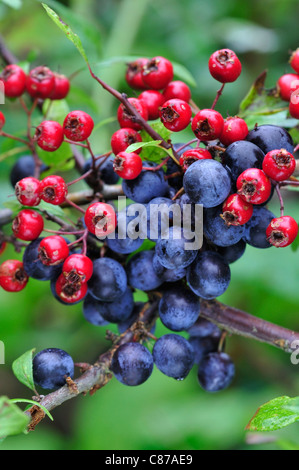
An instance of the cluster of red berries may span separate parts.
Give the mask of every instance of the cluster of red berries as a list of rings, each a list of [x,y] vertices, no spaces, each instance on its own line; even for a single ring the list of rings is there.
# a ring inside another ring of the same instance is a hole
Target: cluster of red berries
[[[296,119],[299,119],[299,47],[291,56],[290,60],[290,64],[293,69],[296,73],[289,73],[282,75],[279,79],[277,83],[277,88],[280,95],[282,99],[289,102],[289,111],[291,116]]]

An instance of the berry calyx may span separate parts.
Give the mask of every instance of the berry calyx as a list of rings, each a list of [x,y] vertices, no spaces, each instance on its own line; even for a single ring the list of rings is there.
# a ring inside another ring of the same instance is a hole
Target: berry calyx
[[[273,246],[280,247],[285,247],[290,245],[294,241],[297,236],[298,232],[298,225],[296,221],[292,217],[288,216],[283,216],[278,218],[274,218],[270,223],[266,230],[266,235],[268,240]]]
[[[67,115],[64,121],[63,127],[66,138],[75,142],[81,142],[87,140],[90,136],[93,130],[94,126],[94,122],[90,115],[82,111],[76,110],[78,111],[73,111]]]
[[[69,248],[67,243],[63,237],[59,236],[54,236],[56,235],[44,238],[41,242],[38,249],[39,256],[39,260],[46,266],[55,266],[61,264],[66,260],[69,255]]]
[[[293,69],[297,73],[299,73],[299,48],[297,48],[292,54],[290,60],[290,64]]]
[[[191,149],[184,152],[181,156],[179,162],[184,172],[196,161],[199,160],[208,159],[212,159],[212,156],[208,150],[201,148],[197,148],[195,149]]]
[[[122,128],[115,132],[112,136],[111,140],[111,144],[112,152],[116,155],[124,151],[131,145],[138,142],[142,142],[142,139],[139,133],[133,129],[129,128]],[[137,149],[139,150],[135,150],[135,153],[140,153],[142,149]]]
[[[55,85],[55,77],[53,72],[47,67],[39,66],[31,71],[28,76],[26,80],[26,89],[32,98],[37,98],[44,99],[49,98],[54,89]]]
[[[53,100],[61,100],[66,98],[69,92],[70,88],[70,83],[69,79],[65,76],[54,72],[55,82],[54,90],[51,94],[50,99]]]
[[[214,79],[222,83],[226,83],[233,82],[238,78],[242,70],[242,66],[240,61],[237,56],[232,50],[228,49],[221,49],[213,53],[210,58],[208,64],[210,73]]]
[[[160,109],[159,115],[162,122],[166,128],[174,132],[178,132],[186,128],[190,123],[192,115],[192,110],[188,103],[182,100],[176,99],[171,99],[173,100],[166,101]]]
[[[220,139],[223,130],[224,122],[223,118],[220,113],[214,110],[210,109],[203,109],[195,115],[192,121],[192,129],[195,135],[199,140],[204,141],[209,141],[213,140]]]
[[[291,73],[289,74],[285,74],[280,77],[277,83],[277,87],[279,94],[282,99],[286,101],[290,101],[291,95],[291,94],[299,88],[299,75],[293,74],[295,73]]]
[[[248,127],[245,121],[238,117],[230,117],[226,119],[225,118],[222,133],[220,139],[222,143],[226,146],[228,146],[234,142],[241,140],[245,140],[248,134]]]
[[[67,196],[68,192],[68,188],[63,178],[59,176],[54,175],[46,177],[42,180],[40,184],[41,192],[41,197],[44,201],[53,205],[61,205],[65,200]]]
[[[12,225],[12,229],[15,236],[17,238],[24,241],[33,241],[39,237],[44,228],[44,224],[43,217],[38,212],[28,209],[23,209],[13,221]]]
[[[273,150],[267,153],[263,161],[263,171],[271,178],[276,181],[282,181],[289,178],[293,173],[296,167],[296,162],[294,157],[291,153],[284,149],[278,150]]]
[[[171,62],[167,59],[161,56],[157,56],[148,61],[144,66],[142,72],[142,77],[143,81],[147,87],[157,90],[164,89],[169,83],[173,78],[173,67]]]
[[[189,87],[183,82],[179,80],[175,81],[171,81],[166,87],[163,92],[163,94],[165,101],[167,101],[171,99],[180,99],[188,103],[190,101],[191,97],[191,92]]]
[[[148,119],[150,120],[154,120],[159,118],[159,109],[163,104],[166,101],[165,98],[159,91],[155,90],[145,90],[139,95],[138,99],[142,100],[146,106],[148,111]]]
[[[299,89],[298,89],[292,93],[290,98],[289,109],[290,114],[293,118],[298,119],[299,119]]]
[[[114,171],[123,179],[131,180],[137,178],[140,174],[142,170],[143,166],[142,160],[138,154],[132,153],[120,152],[115,158],[113,164]]]
[[[253,212],[253,208],[252,204],[245,202],[241,196],[237,194],[231,194],[223,204],[223,213],[220,215],[225,222],[227,226],[232,226],[230,225],[236,226],[245,224],[249,221],[252,216]]]
[[[261,170],[256,168],[250,168],[241,173],[237,180],[236,184],[238,193],[242,198],[246,202],[253,204],[261,204],[267,201],[271,194],[272,187],[271,182],[267,175]]]
[[[41,198],[42,191],[41,182],[35,178],[31,177],[28,177],[21,180],[16,184],[15,189],[15,193],[18,200],[22,205],[33,207],[39,205]]]
[[[0,80],[4,85],[5,96],[12,98],[20,97],[25,91],[26,87],[26,81],[27,77],[25,73],[22,68],[17,65],[13,64],[5,67],[0,76]]]
[[[144,82],[143,79],[142,75],[143,67],[148,61],[148,59],[144,58],[140,58],[128,64],[128,66],[125,78],[129,86],[134,89],[138,89],[143,90],[147,88],[147,87]]]
[[[114,232],[117,224],[117,219],[116,214],[114,209],[111,205],[104,203],[97,202],[91,205],[87,208],[86,213],[84,219],[86,226],[90,233],[97,236],[98,238],[108,236],[109,234]]]
[[[66,259],[63,265],[62,271],[65,278],[68,283],[71,284],[85,283],[89,281],[92,276],[93,272],[93,264],[89,257],[82,254],[73,254]]]
[[[0,285],[5,291],[10,292],[18,292],[24,289],[28,282],[29,278],[24,269],[22,262],[17,260],[7,260],[0,265]]]
[[[48,152],[53,152],[57,150],[62,144],[64,139],[64,134],[62,126],[58,122],[54,121],[44,121],[37,127],[34,138],[40,148]]]
[[[79,302],[84,299],[87,294],[88,290],[87,283],[69,283],[65,278],[62,273],[58,278],[55,285],[55,289],[58,297],[64,302],[69,304],[73,304]]]
[[[142,126],[136,122],[136,117],[129,113],[129,112],[125,106],[121,104],[118,109],[117,113],[117,117],[120,127],[125,128],[131,128],[137,131],[142,129]],[[146,106],[143,101],[136,98],[128,98],[129,103],[132,105],[144,120],[148,120],[148,111]]]
[[[0,113],[0,130],[4,127],[6,120],[4,115],[1,111]]]

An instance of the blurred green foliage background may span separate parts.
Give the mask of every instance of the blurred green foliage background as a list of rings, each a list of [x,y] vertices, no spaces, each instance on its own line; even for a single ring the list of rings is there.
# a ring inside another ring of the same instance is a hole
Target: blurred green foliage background
[[[244,428],[258,407],[263,403],[279,395],[299,396],[298,366],[291,365],[288,355],[267,346],[234,337],[227,340],[227,349],[236,363],[237,376],[233,386],[222,394],[208,395],[199,389],[195,368],[185,382],[176,382],[155,371],[150,381],[135,389],[126,387],[114,380],[93,397],[78,397],[54,412],[55,423],[45,420],[33,434],[7,439],[2,449],[272,449],[299,447],[298,424],[265,437],[272,442],[250,446]],[[289,52],[298,46],[298,27],[299,3],[295,0],[238,1],[234,0],[183,0],[66,0],[61,2],[47,1],[49,5],[68,21],[81,38],[91,61],[102,78],[122,91],[128,91],[124,78],[125,65],[119,64],[109,65],[109,58],[132,55],[149,56],[162,55],[185,66],[195,77],[197,87],[192,89],[194,101],[202,108],[210,106],[220,85],[209,76],[207,64],[209,56],[214,50],[225,47],[235,50],[243,63],[243,73],[236,83],[228,85],[217,109],[225,115],[237,113],[239,104],[255,78],[265,69],[269,70],[267,85],[272,88],[281,74],[289,70],[288,60]],[[30,398],[30,393],[12,376],[11,367],[13,360],[31,348],[59,347],[68,351],[76,361],[91,362],[108,347],[104,328],[96,328],[84,321],[80,306],[64,307],[53,299],[46,284],[31,280],[26,290],[16,295],[0,292],[0,338],[6,345],[6,366],[0,366],[0,394],[12,397]],[[232,284],[221,301],[294,330],[299,330],[299,271],[298,254],[288,249],[255,250],[249,247],[244,257],[232,267]],[[85,66],[76,50],[50,20],[37,0],[1,0],[0,5],[0,25],[1,33],[10,49],[22,60],[27,60],[35,65],[44,64],[69,76]],[[93,81],[85,70],[75,75],[69,101],[71,109],[79,108],[91,113],[97,122],[114,116],[118,104]],[[4,106],[8,132],[18,132],[24,128],[25,118],[17,103]],[[97,129],[92,139],[96,152],[109,150],[109,138],[116,127],[116,122]],[[13,191],[8,182],[9,172],[16,158],[0,162],[1,202],[6,202]],[[286,199],[287,213],[299,220],[298,194],[293,191]],[[278,214],[278,206],[275,197],[270,209]],[[16,255],[9,249],[1,259],[11,258]],[[165,332],[165,328],[158,324],[157,336]],[[9,2],[18,8],[9,8]]]

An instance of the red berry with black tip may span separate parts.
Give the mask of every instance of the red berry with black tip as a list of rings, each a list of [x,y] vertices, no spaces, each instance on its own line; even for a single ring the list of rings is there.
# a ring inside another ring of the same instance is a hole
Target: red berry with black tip
[[[144,83],[142,75],[143,67],[148,61],[148,59],[144,58],[140,58],[128,64],[128,66],[126,74],[126,80],[129,86],[134,89],[141,90],[148,88]]]
[[[299,119],[299,89],[298,89],[292,93],[290,98],[289,109],[290,114],[293,118],[298,119]]]
[[[117,219],[116,214],[114,209],[111,205],[104,203],[97,202],[91,205],[87,208],[86,213],[84,218],[85,224],[90,233],[100,238],[107,236],[115,231],[117,223]]]
[[[282,181],[288,179],[292,175],[295,170],[296,166],[296,162],[294,157],[291,153],[284,149],[278,150],[273,150],[267,153],[263,161],[263,171],[271,178],[276,181]]]
[[[41,242],[38,249],[39,256],[39,260],[46,266],[55,266],[61,264],[66,260],[69,255],[69,248],[67,243],[65,239],[60,236],[54,236],[56,235],[44,238]]]
[[[69,283],[65,278],[62,273],[58,278],[55,285],[55,289],[58,297],[64,302],[69,304],[73,304],[79,302],[85,298],[87,294],[88,288],[87,283]]]
[[[191,108],[188,103],[182,100],[176,99],[171,99],[173,100],[166,101],[160,109],[160,118],[165,127],[173,132],[178,132],[186,128],[190,124],[192,116],[192,112]]]
[[[220,113],[214,110],[210,109],[203,109],[195,115],[192,121],[192,129],[195,135],[199,140],[204,141],[209,141],[213,140],[220,139],[223,130],[224,122],[223,118]]]
[[[68,192],[68,188],[63,178],[59,176],[53,175],[45,178],[40,182],[41,188],[41,197],[44,201],[53,205],[61,205],[65,200],[67,196]]]
[[[280,77],[277,83],[277,87],[279,94],[282,99],[286,101],[290,101],[291,95],[292,93],[298,89],[299,89],[299,75],[293,74],[295,73],[291,73],[289,74],[285,74]]]
[[[262,204],[268,200],[271,194],[272,187],[271,182],[267,175],[261,170],[256,168],[250,168],[241,173],[237,180],[236,184],[238,193],[242,198],[246,202],[253,204]]]
[[[190,89],[187,84],[179,80],[175,81],[171,81],[166,87],[163,92],[164,97],[166,101],[177,98],[187,102],[189,102],[191,98],[191,93]]]
[[[126,150],[129,146],[138,142],[142,142],[142,139],[139,133],[133,129],[129,128],[122,128],[115,132],[112,136],[111,140],[111,144],[112,152],[116,155]],[[137,150],[135,150],[135,153],[139,153],[141,152],[141,148]]]
[[[160,107],[164,104],[165,100],[166,102],[165,98],[159,91],[155,90],[145,90],[139,95],[138,99],[141,99],[145,104],[147,108],[148,112],[148,119],[150,120],[154,120],[159,118],[159,111]]]
[[[231,194],[223,204],[223,212],[221,215],[227,226],[237,226],[246,224],[252,216],[253,212],[253,205],[244,201],[238,194]]]
[[[73,254],[66,259],[63,265],[62,271],[64,276],[68,283],[72,284],[75,283],[80,283],[78,282],[84,283],[88,282],[91,278],[93,273],[93,264],[90,258],[82,254]]]
[[[184,172],[195,162],[198,160],[208,159],[212,159],[212,156],[208,150],[201,148],[194,148],[196,149],[191,149],[184,152],[181,156],[179,162]]]
[[[55,77],[53,73],[48,67],[40,66],[31,71],[27,77],[26,84],[26,89],[29,94],[32,98],[37,98],[44,99],[49,98],[54,89],[55,85]]]
[[[142,170],[143,165],[142,160],[138,154],[134,153],[120,152],[115,158],[113,164],[114,171],[122,178],[127,180],[131,180],[137,178],[140,174]]]
[[[33,207],[38,206],[41,200],[42,191],[41,182],[33,177],[24,178],[17,183],[15,187],[15,193],[18,200],[22,205]]]
[[[0,80],[4,85],[5,96],[11,98],[16,98],[21,96],[25,92],[26,86],[26,81],[27,77],[25,73],[22,68],[17,65],[13,64],[11,65],[7,65],[2,72],[0,76]]]
[[[172,81],[173,77],[173,68],[172,64],[169,60],[165,58],[160,56],[156,56],[148,61],[143,67],[142,76],[143,81],[147,87],[157,90],[163,89]]]
[[[118,109],[117,113],[117,117],[120,127],[125,128],[131,128],[137,131],[142,129],[142,126],[136,122],[135,116],[131,114],[123,104],[121,104]],[[131,104],[144,120],[148,121],[148,111],[146,106],[143,101],[136,98],[128,98],[129,103]]]
[[[82,111],[78,110],[77,111],[73,111],[66,116],[63,126],[65,136],[68,139],[75,142],[81,142],[87,140],[90,136],[94,128],[94,122],[90,115]]]
[[[299,73],[299,48],[297,48],[292,54],[290,60],[290,64],[293,69],[297,73]]]
[[[296,238],[298,234],[298,225],[296,221],[292,217],[288,216],[283,216],[278,218],[274,218],[269,225],[266,230],[266,235],[268,240],[273,246],[280,247],[285,247],[290,245]]]
[[[70,83],[69,79],[65,76],[54,72],[55,82],[54,90],[51,94],[50,99],[53,100],[61,100],[66,98],[70,90]]]
[[[15,237],[24,241],[33,241],[39,237],[44,228],[44,221],[42,216],[37,212],[33,210],[27,209],[23,209],[13,221],[12,225],[12,229]]]
[[[208,64],[210,73],[214,79],[222,83],[226,83],[233,82],[238,78],[242,70],[242,66],[240,61],[237,56],[232,50],[228,49],[222,49],[214,52],[211,56]]]
[[[222,143],[226,146],[228,146],[234,142],[241,140],[245,140],[247,136],[249,131],[246,122],[242,119],[238,117],[230,117],[226,119],[225,118],[222,133],[220,139]]]
[[[22,262],[17,260],[7,260],[0,265],[0,285],[5,291],[10,292],[18,292],[24,289],[28,282],[29,278],[24,269]]]
[[[40,148],[48,152],[53,152],[57,150],[62,145],[64,138],[64,134],[62,126],[58,122],[54,121],[43,121],[36,129],[34,139],[37,143]]]
[[[0,113],[0,130],[4,127],[6,120],[4,115],[1,111]]]

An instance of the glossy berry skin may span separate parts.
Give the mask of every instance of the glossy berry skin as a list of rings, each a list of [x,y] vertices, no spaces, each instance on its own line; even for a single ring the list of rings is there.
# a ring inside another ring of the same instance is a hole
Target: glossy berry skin
[[[281,217],[273,219],[269,225],[266,230],[266,235],[269,241],[273,246],[280,247],[284,247],[288,246],[293,243],[298,234],[298,225],[296,221],[292,217],[288,216],[281,216]]]
[[[256,145],[266,154],[270,151],[285,148],[288,152],[293,153],[294,149],[294,144],[291,136],[284,128],[274,125],[263,125],[255,127],[252,131],[250,131],[246,139],[246,140]]]
[[[131,343],[122,344],[115,352],[113,356],[110,369],[113,373],[118,381],[127,386],[137,386],[143,383],[151,376],[153,369],[153,358],[150,352],[144,346],[139,343]]]
[[[43,281],[47,281],[55,279],[61,274],[62,265],[60,266],[46,266],[40,261],[39,256],[39,251],[38,251],[42,238],[38,238],[30,243],[26,248],[23,257],[24,268],[27,274],[31,277],[37,280]]]
[[[101,326],[100,324],[103,320],[109,323],[117,323],[126,321],[129,318],[133,311],[134,305],[134,301],[132,292],[130,288],[127,288],[124,294],[112,302],[104,302],[96,299],[89,295],[84,302],[83,312],[86,319],[91,323],[96,325]]]
[[[17,260],[7,260],[0,265],[0,285],[5,291],[10,292],[18,292],[24,289],[28,282],[29,278],[27,274],[24,269],[23,263]]]
[[[137,178],[140,174],[142,170],[143,165],[142,160],[138,154],[134,153],[121,152],[115,157],[113,165],[114,170],[120,177],[124,179],[131,180]]]
[[[245,121],[238,117],[230,117],[226,119],[225,118],[222,133],[220,137],[220,141],[226,146],[228,146],[234,142],[241,140],[245,140],[248,134],[248,127]]]
[[[194,361],[194,351],[190,343],[184,337],[174,334],[168,334],[159,338],[156,342],[153,349],[153,356],[154,362],[158,369],[164,374],[177,380],[181,380],[185,379],[193,367]]]
[[[102,159],[100,166],[96,172],[89,175],[84,181],[94,189],[101,179],[105,184],[111,185],[115,184],[119,181],[119,177],[114,171],[113,167],[114,155],[112,155],[107,158]],[[92,169],[93,162],[91,157],[85,163],[81,171],[82,175],[86,173]]]
[[[43,218],[38,212],[28,209],[23,209],[14,220],[12,224],[13,234],[14,232],[15,237],[24,241],[32,241],[38,238],[43,230],[44,226]]]
[[[10,175],[10,181],[13,188],[15,188],[16,185],[20,180],[30,176],[34,177],[35,164],[34,159],[32,155],[24,155],[18,159],[12,168]],[[45,167],[44,165],[40,170],[44,171]]]
[[[167,101],[166,101],[160,109],[159,114],[161,120],[165,127],[173,132],[178,132],[184,129],[189,125],[191,120],[192,114],[191,108],[187,102],[177,99],[172,99]]]
[[[162,322],[169,330],[178,332],[189,329],[196,321],[200,312],[200,305],[198,297],[185,287],[176,286],[167,289],[164,293],[159,305],[159,314]]]
[[[55,390],[65,385],[67,377],[74,378],[74,364],[73,360],[69,354],[61,349],[53,348],[49,348],[38,353],[33,360],[33,376],[35,384],[46,390]]]
[[[292,175],[295,170],[296,166],[296,162],[294,156],[283,148],[279,150],[273,150],[267,153],[264,159],[263,164],[263,170],[267,176],[271,178],[275,181],[282,181],[288,179]]]
[[[2,72],[0,76],[0,80],[4,85],[5,96],[11,98],[16,98],[21,96],[25,92],[26,86],[26,80],[27,78],[25,73],[22,68],[17,65],[13,64],[11,65],[7,65]]]
[[[89,257],[82,254],[72,254],[65,259],[62,269],[63,274],[66,279],[69,283],[77,283],[79,282],[84,283],[89,281],[92,276],[93,272],[93,264]]]
[[[47,67],[39,66],[31,71],[27,77],[26,84],[26,89],[30,96],[33,98],[45,99],[50,97],[54,89],[55,85],[55,77],[53,72]]]
[[[245,229],[244,225],[233,226],[235,225],[227,225],[221,216],[222,214],[222,206],[220,206],[215,208],[211,208],[204,211],[204,233],[206,238],[211,242],[218,247],[225,247],[234,245],[239,242],[244,235]]]
[[[162,285],[163,281],[156,273],[153,266],[153,260],[155,253],[154,251],[144,251],[136,254],[131,258],[127,265],[126,269],[128,278],[128,282],[131,287],[147,292],[156,289]]]
[[[275,217],[275,215],[265,207],[254,206],[253,215],[249,222],[245,226],[244,241],[245,239],[246,243],[257,248],[264,249],[269,248],[272,246],[269,242],[266,235],[266,230],[271,222]]]
[[[213,393],[226,389],[231,383],[235,375],[235,367],[231,359],[227,354],[215,352],[216,353],[211,353],[204,357],[200,364],[198,372],[198,379],[201,386],[205,391]]]
[[[94,261],[93,266],[93,275],[89,282],[89,293],[98,300],[109,302],[116,300],[124,294],[127,288],[127,276],[124,268],[120,263],[110,258],[101,258]]]
[[[255,168],[251,168],[246,170],[238,177],[236,185],[238,194],[247,202],[254,204],[261,204],[267,201],[271,194],[272,186],[270,181],[268,177],[262,170]]]
[[[231,264],[235,262],[241,258],[244,254],[246,249],[246,243],[242,238],[239,242],[234,245],[233,245],[226,247],[219,247],[217,251],[225,260],[228,264]]]
[[[4,114],[1,112],[0,113],[0,129],[1,131],[4,126],[6,121]]]
[[[198,339],[209,337],[217,339],[219,341],[222,333],[220,329],[214,324],[200,316],[199,317],[194,325],[189,329],[188,328],[188,333],[190,336],[190,338],[200,338]]]
[[[186,268],[193,262],[197,255],[197,250],[186,249],[186,245],[192,241],[192,237],[191,233],[184,230],[180,227],[174,226],[169,229],[166,237],[158,240],[155,249],[156,255],[161,265],[168,269],[173,269]]]
[[[97,202],[97,203],[92,204],[87,208],[84,219],[86,226],[90,233],[99,237],[108,236],[109,234],[114,232],[117,224],[117,219],[116,214],[114,209],[111,205],[104,203]]]
[[[299,90],[297,90],[291,94],[290,102],[289,107],[289,111],[291,116],[296,119],[299,119]]]
[[[164,282],[174,282],[178,281],[182,279],[186,276],[186,268],[180,267],[176,269],[168,269],[163,266],[162,265],[159,261],[159,260],[156,254],[153,258],[153,268],[157,276]]]
[[[70,140],[76,142],[83,142],[89,138],[94,128],[94,122],[90,115],[80,110],[75,110],[77,111],[73,111],[67,115],[64,121],[63,128],[65,137]]]
[[[164,171],[162,170],[155,171],[143,170],[137,178],[133,180],[124,180],[122,184],[123,191],[127,197],[135,202],[140,203],[147,203],[156,197],[162,197],[166,195],[168,191],[168,186],[164,179]],[[157,165],[151,162],[145,162],[144,165],[146,167],[156,167]]]
[[[139,227],[133,228],[129,227],[129,225],[135,218],[135,216],[129,216],[128,214],[129,205],[122,211],[118,212],[117,216],[118,224],[114,233],[110,234],[107,238],[106,242],[109,249],[119,254],[128,254],[132,253],[140,248],[144,241],[145,236],[146,235],[142,236],[137,233]]]
[[[135,122],[135,118],[129,113],[123,104],[121,104],[118,109],[117,113],[117,117],[119,124],[121,128],[131,128],[137,131],[141,130],[142,126]],[[144,120],[148,121],[148,111],[146,106],[143,101],[136,98],[128,98],[129,103],[131,104]]]
[[[69,255],[69,248],[67,243],[65,239],[60,236],[54,236],[47,237],[42,240],[39,247],[39,258],[42,263],[46,266],[55,266],[63,263]]]
[[[159,109],[164,103],[166,101],[164,96],[159,91],[155,90],[145,90],[139,95],[138,99],[141,99],[146,106],[148,111],[148,119],[150,120],[154,120],[159,118]]]
[[[251,203],[245,202],[241,196],[237,194],[231,194],[223,204],[223,212],[222,217],[225,222],[228,226],[232,225],[234,226],[243,225],[247,223],[250,219],[253,213],[253,207]]]
[[[88,290],[87,283],[69,283],[65,278],[62,273],[58,278],[55,285],[55,289],[58,296],[62,301],[68,304],[73,304],[77,303],[81,301],[86,297]]]
[[[144,58],[140,58],[128,64],[128,66],[125,78],[129,86],[134,89],[141,90],[148,88],[143,81],[142,73],[144,65],[148,63],[148,59]]]
[[[280,77],[277,83],[277,87],[279,94],[282,99],[286,101],[290,101],[291,95],[291,94],[299,88],[299,75],[297,75],[293,73],[288,73],[290,74],[285,74]]]
[[[192,130],[197,138],[202,141],[209,141],[213,140],[220,139],[223,129],[224,124],[224,120],[220,113],[214,110],[210,109],[201,109],[195,116],[192,121]]]
[[[112,136],[111,140],[111,144],[112,152],[116,155],[120,153],[125,151],[129,146],[138,142],[142,142],[142,139],[139,133],[133,129],[129,128],[122,128],[115,132]],[[138,149],[133,152],[139,154],[141,151],[141,149]]]
[[[40,181],[32,177],[28,177],[21,180],[16,184],[15,189],[16,196],[20,204],[31,207],[38,206],[41,200],[42,192],[42,186]]]
[[[184,152],[181,156],[179,162],[184,172],[194,163],[198,160],[211,159],[212,159],[212,156],[208,150],[201,148],[196,148],[194,149],[190,149]]]
[[[195,361],[194,359],[195,364],[200,364],[204,357],[210,353],[212,353],[217,352],[219,344],[219,338],[209,336],[201,338],[197,337],[191,337],[188,341],[192,347],[194,351],[195,357]]]
[[[235,142],[228,146],[226,150],[223,154],[223,164],[230,170],[232,179],[234,184],[241,173],[249,168],[257,168],[261,169],[264,157],[263,151],[256,145],[250,142],[249,142],[243,140]]]
[[[290,64],[293,69],[297,73],[299,73],[299,48],[292,53],[290,60]]]
[[[57,150],[62,144],[64,139],[64,134],[62,126],[58,122],[52,121],[43,121],[36,129],[34,138],[40,148],[48,152],[53,152]]]
[[[188,103],[190,101],[191,97],[191,92],[189,87],[183,82],[178,80],[176,81],[171,81],[166,87],[163,92],[163,94],[165,101],[167,101],[171,99],[179,99],[184,101]]]
[[[163,89],[172,81],[173,77],[173,67],[170,61],[163,57],[157,56],[148,61],[144,66],[142,72],[142,79],[146,86],[150,88],[155,90],[159,90]]]
[[[65,76],[54,72],[55,82],[54,90],[51,94],[50,99],[53,100],[61,100],[66,98],[70,90],[70,83],[69,79]]]
[[[105,308],[103,308],[103,305],[107,305],[107,303],[102,302],[96,299],[92,296],[88,294],[85,298],[83,304],[83,314],[86,321],[95,326],[107,326],[110,322],[104,319],[103,315],[102,315],[105,310]]]
[[[53,205],[60,205],[64,203],[68,193],[68,188],[63,178],[59,176],[53,175],[54,176],[49,176],[43,179],[40,184],[41,190],[41,198],[46,202]]]
[[[221,49],[213,53],[210,58],[208,64],[210,73],[214,79],[222,83],[227,83],[234,82],[239,76],[241,74],[242,68],[241,62],[233,51],[229,49]]]

